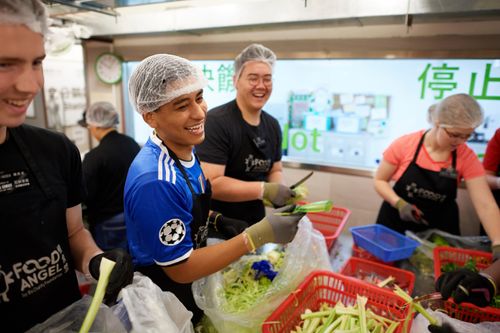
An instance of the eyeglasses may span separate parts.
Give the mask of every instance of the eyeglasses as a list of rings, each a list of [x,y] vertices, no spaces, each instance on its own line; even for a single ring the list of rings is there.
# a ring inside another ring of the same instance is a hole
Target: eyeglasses
[[[272,77],[273,76],[268,75],[260,77],[261,76],[255,75],[251,75],[246,78],[246,79],[249,84],[254,87],[258,85],[261,80],[262,80],[263,84],[267,87],[271,86],[273,82]]]
[[[458,139],[466,141],[471,137],[473,133],[467,134],[461,134],[453,133],[449,131],[445,128],[443,127],[439,127],[443,129],[450,139]]]

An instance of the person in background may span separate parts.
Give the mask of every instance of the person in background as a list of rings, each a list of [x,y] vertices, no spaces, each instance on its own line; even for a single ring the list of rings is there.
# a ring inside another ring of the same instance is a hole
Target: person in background
[[[195,304],[191,288],[192,282],[222,269],[242,256],[266,243],[286,243],[292,240],[297,230],[297,225],[303,214],[283,216],[271,214],[234,237],[214,245],[206,246],[211,192],[210,182],[206,179],[194,152],[194,146],[203,142],[207,105],[202,95],[206,82],[201,70],[188,60],[170,54],[157,54],[144,59],[132,73],[129,83],[130,100],[145,121],[154,131],[131,165],[126,180],[124,198],[129,247],[136,269],[147,276],[164,290],[172,291],[194,315],[193,322],[197,324],[203,312]],[[277,212],[289,212],[294,206],[281,207]]]
[[[2,43],[0,50],[0,218],[2,229],[0,233],[0,301],[1,327],[9,332],[23,332],[79,299],[80,295],[75,269],[98,278],[100,261],[104,256],[116,262],[107,290],[108,299],[132,280],[132,264],[129,255],[119,250],[104,252],[97,247],[89,232],[83,227],[81,210],[82,180],[80,155],[78,149],[64,135],[39,128],[23,125],[28,107],[44,85],[42,62],[45,57],[44,38],[48,31],[45,6],[38,0],[2,0],[0,4],[0,39]]]
[[[476,155],[465,143],[475,129],[483,120],[483,113],[479,104],[467,94],[455,94],[444,99],[436,106],[433,126],[430,130],[411,133],[403,136],[394,141],[384,153],[383,160],[377,170],[374,179],[375,189],[384,200],[377,218],[377,222],[401,233],[408,229],[416,232],[432,228],[436,228],[456,235],[460,235],[458,207],[456,201],[458,185],[463,178],[472,202],[486,231],[492,242],[492,249],[496,257],[500,256],[500,212],[489,189],[483,169]],[[389,185],[390,179],[395,180],[394,188]]]
[[[234,85],[237,92],[236,99],[209,111],[206,124],[206,139],[196,147],[203,170],[213,187],[213,199],[212,209],[227,218],[243,220],[250,225],[259,221],[266,215],[262,199],[266,199],[275,207],[282,207],[294,196],[294,192],[283,184],[281,153],[282,136],[278,121],[262,109],[271,95],[273,87],[273,69],[276,58],[274,52],[260,44],[250,44],[234,60]]]
[[[483,161],[483,165],[485,169],[487,181],[489,186],[492,191],[498,207],[500,207],[500,128],[498,128],[494,135],[488,143],[484,157]]]
[[[101,249],[107,250],[118,247],[127,249],[126,230],[123,209],[123,195],[126,176],[130,165],[141,148],[132,138],[118,132],[116,128],[119,123],[119,116],[113,105],[108,102],[98,102],[93,104],[86,110],[84,119],[80,120],[79,124],[87,128],[95,139],[99,141],[99,145],[88,152],[85,156],[82,163],[84,182],[86,189],[86,196],[84,200],[87,210],[90,230],[97,244]]]

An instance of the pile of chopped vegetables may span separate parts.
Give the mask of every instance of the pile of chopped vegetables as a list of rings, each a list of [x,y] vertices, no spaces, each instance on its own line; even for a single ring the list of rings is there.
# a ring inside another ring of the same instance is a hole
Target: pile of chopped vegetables
[[[359,268],[353,276],[365,282],[376,285],[383,288],[392,289],[397,285],[403,290],[408,291],[409,285],[407,281],[405,282],[400,281],[396,278],[392,276],[382,275],[371,271],[367,271]]]
[[[334,307],[324,304],[321,305],[319,310],[314,312],[307,308],[301,316],[301,324],[295,327],[291,333],[317,333],[346,332],[375,333],[390,333],[395,332],[399,325],[398,321],[391,320],[376,314],[371,310],[366,308],[367,298],[357,295],[356,305],[352,306],[344,306],[341,302],[337,302]]]
[[[252,307],[259,298],[268,290],[272,283],[272,280],[280,269],[283,263],[284,251],[273,250],[263,255],[255,255],[243,257],[237,265],[232,265],[222,273],[223,279],[223,283],[222,296],[225,301],[222,307],[224,311],[231,313],[235,313],[244,311]]]
[[[477,273],[479,270],[478,271],[476,260],[472,259],[467,260],[463,266],[457,264],[452,262],[442,265],[441,270],[441,271],[445,273],[447,272],[451,272],[460,268],[465,268],[472,271]]]

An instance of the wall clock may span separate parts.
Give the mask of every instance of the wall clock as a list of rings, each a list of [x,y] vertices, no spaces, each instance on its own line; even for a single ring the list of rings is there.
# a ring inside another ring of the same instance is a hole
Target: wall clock
[[[112,53],[103,53],[97,57],[95,64],[95,70],[98,78],[103,82],[109,84],[114,84],[120,82],[122,78],[122,63],[123,61],[120,56]]]

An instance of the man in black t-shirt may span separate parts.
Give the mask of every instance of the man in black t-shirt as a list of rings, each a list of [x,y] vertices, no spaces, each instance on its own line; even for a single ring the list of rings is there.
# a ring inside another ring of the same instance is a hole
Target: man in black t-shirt
[[[262,109],[272,93],[272,72],[276,57],[271,50],[259,44],[251,44],[236,57],[234,65],[235,73],[233,79],[237,94],[236,99],[226,104],[216,107],[208,112],[205,128],[205,142],[195,147],[205,174],[211,182],[213,194],[212,209],[226,217],[243,220],[251,225],[266,216],[262,199],[266,199],[275,207],[283,206],[294,194],[287,186],[283,185],[281,154],[282,135],[278,121]]]
[[[141,147],[131,138],[115,130],[119,122],[119,116],[113,105],[107,102],[98,102],[91,105],[84,114],[85,116],[78,124],[88,128],[93,137],[99,141],[99,145],[91,150],[85,155],[82,167],[86,194],[84,201],[87,207],[88,221],[91,232],[98,246],[105,250],[119,247],[127,250],[126,226],[125,226],[123,198],[125,181],[129,167]]]
[[[97,247],[90,234],[83,226],[81,210],[82,179],[80,154],[75,145],[63,134],[23,124],[30,104],[43,86],[44,37],[48,31],[46,11],[40,0],[1,0],[0,5],[0,87],[0,322],[1,331],[11,333],[24,332],[81,298],[75,269],[98,278],[100,264],[103,257],[113,260],[115,264],[106,289],[106,300],[112,301],[121,288],[132,281],[133,271],[131,259],[125,251],[116,249],[104,252]]]

